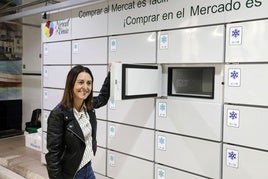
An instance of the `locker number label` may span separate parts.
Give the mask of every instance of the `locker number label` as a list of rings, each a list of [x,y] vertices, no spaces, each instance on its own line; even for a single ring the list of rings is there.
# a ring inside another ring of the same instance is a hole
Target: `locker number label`
[[[117,49],[117,40],[115,39],[111,39],[110,44],[110,48],[111,52],[115,52]]]
[[[48,69],[46,68],[44,68],[44,77],[48,77]]]
[[[242,43],[242,36],[243,28],[241,27],[231,27],[230,29],[229,36],[230,34],[229,39],[230,45],[241,45]]]
[[[161,136],[159,135],[157,139],[158,140],[157,144],[158,150],[164,150],[165,152],[166,148],[166,137],[165,136]]]
[[[111,125],[110,125],[109,128],[109,136],[111,137],[115,137],[115,129],[116,131],[115,126]]]
[[[238,110],[232,109],[228,109],[227,112],[228,113],[227,116],[228,114],[227,119],[227,126],[231,127],[235,127],[237,128],[239,127],[240,115],[240,111]]]
[[[158,105],[158,116],[161,117],[166,118],[167,116],[167,103],[163,102],[159,102]]]
[[[73,43],[73,53],[78,53],[78,46],[79,46],[77,42],[75,43]]]
[[[115,155],[113,154],[109,154],[109,165],[111,166],[115,166]]]
[[[116,108],[116,104],[115,100],[110,100],[109,104],[109,108],[112,110],[115,110]]]
[[[160,40],[159,49],[163,50],[164,49],[168,49],[168,34],[164,34],[160,35]]]
[[[158,168],[157,171],[157,179],[165,179],[165,170],[161,168]]]
[[[44,44],[44,55],[47,55],[48,53],[48,44]]]
[[[226,154],[227,154],[226,158],[227,156],[227,166],[234,168],[238,168],[239,156],[239,155],[238,151],[230,149],[227,149]]]
[[[240,87],[241,79],[241,70],[236,68],[234,69],[235,68],[232,68],[228,69],[228,85],[231,87]]]

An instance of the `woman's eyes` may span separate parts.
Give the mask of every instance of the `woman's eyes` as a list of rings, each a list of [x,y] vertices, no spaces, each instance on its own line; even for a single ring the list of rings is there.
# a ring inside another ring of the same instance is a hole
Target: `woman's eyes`
[[[78,84],[82,85],[86,82],[83,81],[78,81]],[[93,83],[91,81],[87,81],[86,83],[87,85],[91,85]]]

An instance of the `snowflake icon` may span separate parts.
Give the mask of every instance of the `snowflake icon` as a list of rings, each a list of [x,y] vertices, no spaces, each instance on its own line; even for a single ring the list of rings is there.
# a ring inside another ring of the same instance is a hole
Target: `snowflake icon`
[[[159,105],[161,106],[159,107],[161,111],[165,111],[166,107],[163,103]]]
[[[234,70],[231,72],[231,76],[230,77],[234,79],[238,78],[238,72]]]
[[[167,36],[165,34],[164,37],[163,35],[161,39],[162,43],[166,43],[167,41]]]
[[[236,159],[237,155],[236,157],[236,152],[235,154],[233,151],[228,153],[229,154],[228,157],[232,160]]]
[[[116,45],[116,41],[114,40],[112,40],[111,43],[112,46],[115,46]]]
[[[166,143],[165,142],[165,138],[161,137],[159,139],[159,143],[162,144]]]
[[[237,117],[237,113],[236,113],[233,111],[229,113],[229,117],[232,119],[236,119]]]
[[[158,172],[158,176],[161,177],[161,178],[165,176],[165,174],[163,170],[159,170]]]
[[[236,37],[240,36],[240,30],[236,29],[232,31],[232,36],[236,38]]]

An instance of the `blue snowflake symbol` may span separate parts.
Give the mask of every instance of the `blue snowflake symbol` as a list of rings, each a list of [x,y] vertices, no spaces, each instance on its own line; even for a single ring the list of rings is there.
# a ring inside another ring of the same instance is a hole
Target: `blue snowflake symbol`
[[[232,119],[236,119],[237,117],[237,113],[236,113],[233,111],[229,113],[229,117]]]
[[[114,127],[111,127],[110,130],[112,132],[116,131],[115,130]]]
[[[167,41],[167,37],[166,36],[162,36],[161,41],[164,43],[168,42]]]
[[[111,43],[112,46],[115,46],[116,43],[115,40],[112,40]]]
[[[162,144],[166,143],[165,142],[165,139],[162,137],[159,138],[159,143]]]
[[[228,153],[229,154],[228,157],[229,158],[233,160],[236,159],[236,155],[233,151]]]
[[[160,110],[163,111],[166,109],[166,106],[163,104],[160,105]]]
[[[110,155],[110,161],[114,161],[114,156],[112,155]]]
[[[163,170],[159,170],[158,174],[161,178],[164,177],[164,171]]]
[[[238,72],[234,70],[234,71],[231,72],[231,76],[230,77],[234,79],[238,78]]]
[[[240,30],[236,29],[232,31],[232,36],[236,38],[236,37],[240,36]]]

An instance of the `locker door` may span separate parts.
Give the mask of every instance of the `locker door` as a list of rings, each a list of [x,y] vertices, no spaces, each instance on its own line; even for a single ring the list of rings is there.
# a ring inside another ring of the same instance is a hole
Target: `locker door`
[[[161,88],[161,70],[160,66],[128,64],[113,63],[111,69],[111,99],[114,100],[130,99],[146,97],[156,97],[160,94]]]
[[[268,64],[234,64],[232,65],[226,65],[225,74],[225,79],[227,79],[227,83],[224,90],[224,103],[242,104],[253,105],[264,106],[268,106],[267,96],[268,85],[264,79],[268,76]]]

